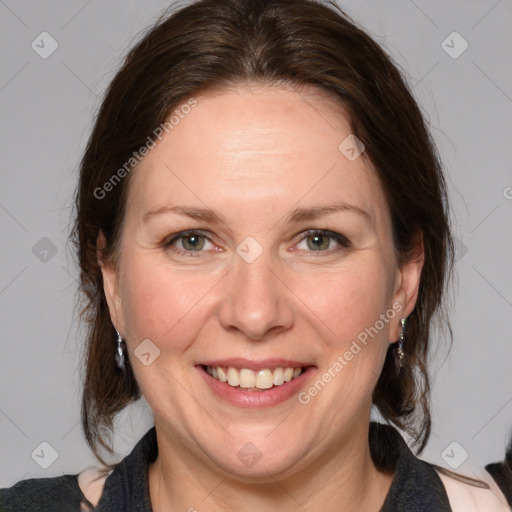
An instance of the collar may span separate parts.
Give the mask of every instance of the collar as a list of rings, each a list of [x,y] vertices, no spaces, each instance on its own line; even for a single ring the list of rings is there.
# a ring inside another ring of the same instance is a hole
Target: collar
[[[396,429],[388,425],[372,422],[369,431],[369,442],[372,459],[379,470],[396,472],[392,484],[380,512],[429,512],[433,510],[437,512],[451,512],[444,485],[432,465],[417,459]],[[96,509],[99,512],[112,512],[128,510],[132,512],[152,512],[149,491],[149,464],[156,459],[158,452],[156,430],[154,425],[140,440],[133,449],[114,469],[105,482],[102,496]]]

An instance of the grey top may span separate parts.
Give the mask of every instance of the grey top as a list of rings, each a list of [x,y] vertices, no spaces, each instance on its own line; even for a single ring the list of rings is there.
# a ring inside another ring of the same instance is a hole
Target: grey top
[[[0,512],[79,512],[81,501],[97,512],[152,512],[149,493],[148,474],[149,464],[155,460],[158,452],[155,427],[152,427],[121,462],[117,464],[106,480],[100,500],[95,510],[83,495],[78,484],[78,475],[67,475],[50,478],[24,480],[9,488],[0,490]],[[390,426],[371,422],[369,440],[372,457],[377,467],[383,470],[395,471],[395,475],[381,512],[451,512],[449,501],[442,482],[433,466],[415,457],[397,430]]]

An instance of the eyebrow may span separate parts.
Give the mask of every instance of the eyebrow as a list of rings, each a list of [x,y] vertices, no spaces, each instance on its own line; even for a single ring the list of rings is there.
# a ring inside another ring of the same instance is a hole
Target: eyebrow
[[[146,224],[152,217],[169,213],[174,213],[192,218],[198,220],[206,221],[215,224],[225,223],[222,217],[217,214],[212,210],[207,208],[201,208],[185,206],[173,206],[168,205],[149,211],[143,215],[143,220]]]
[[[372,220],[371,215],[357,206],[344,203],[336,203],[336,204],[317,206],[306,208],[297,208],[287,215],[287,223],[310,221],[333,213],[349,211],[364,217],[371,222]]]
[[[296,208],[286,215],[286,222],[289,224],[314,220],[323,216],[339,212],[353,212],[363,217],[371,223],[372,219],[368,213],[357,206],[344,203],[335,203],[337,204],[322,205],[305,208]],[[149,211],[143,215],[143,220],[146,224],[153,217],[164,214],[173,213],[214,224],[225,224],[224,218],[211,209],[176,205],[174,206],[166,205],[159,208]]]

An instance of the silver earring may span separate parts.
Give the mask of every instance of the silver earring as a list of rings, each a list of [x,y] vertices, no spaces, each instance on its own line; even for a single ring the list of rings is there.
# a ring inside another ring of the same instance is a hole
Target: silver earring
[[[122,337],[118,331],[116,329],[117,345],[117,350],[115,354],[115,359],[117,367],[123,370],[125,370],[125,359],[122,345],[123,341]]]
[[[402,363],[404,356],[403,348],[404,338],[405,328],[406,318],[402,318],[400,321],[401,326],[401,330],[400,337],[398,341],[398,353],[399,357],[400,367],[402,367]]]

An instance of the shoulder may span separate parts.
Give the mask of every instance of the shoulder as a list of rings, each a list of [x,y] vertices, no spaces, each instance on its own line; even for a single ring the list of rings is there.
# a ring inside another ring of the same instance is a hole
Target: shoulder
[[[21,511],[28,512],[32,511],[43,512],[47,511],[58,512],[63,512],[80,511],[80,503],[82,499],[82,495],[78,483],[77,475],[64,475],[59,477],[47,478],[29,479],[21,481],[9,488],[0,489],[0,510],[3,512],[17,512]]]
[[[437,512],[507,512],[511,511],[503,494],[487,472],[480,468],[473,468],[476,479],[462,476],[423,460],[414,455],[397,430],[386,425],[374,424],[370,436],[370,444],[375,465],[382,470],[394,469],[393,481],[381,512],[393,512],[399,510],[422,512],[433,510]]]
[[[398,511],[417,512],[435,511],[440,512],[451,512],[448,497],[440,478],[432,465],[416,457],[398,431],[392,426],[381,424],[372,424],[370,432],[370,447],[374,463],[379,470],[394,473],[393,480],[382,508],[380,512],[394,512]]]
[[[477,483],[478,481],[436,468],[440,478],[445,488],[453,512],[510,512],[507,502],[503,494],[495,483],[492,478],[479,475],[481,481]]]
[[[78,474],[49,478],[24,480],[9,488],[0,489],[0,512],[82,512],[88,510],[106,511],[143,510],[151,511],[151,505],[148,486],[148,464],[156,458],[157,451],[156,432],[153,426],[139,441],[130,453],[118,463],[109,467],[92,467]]]

